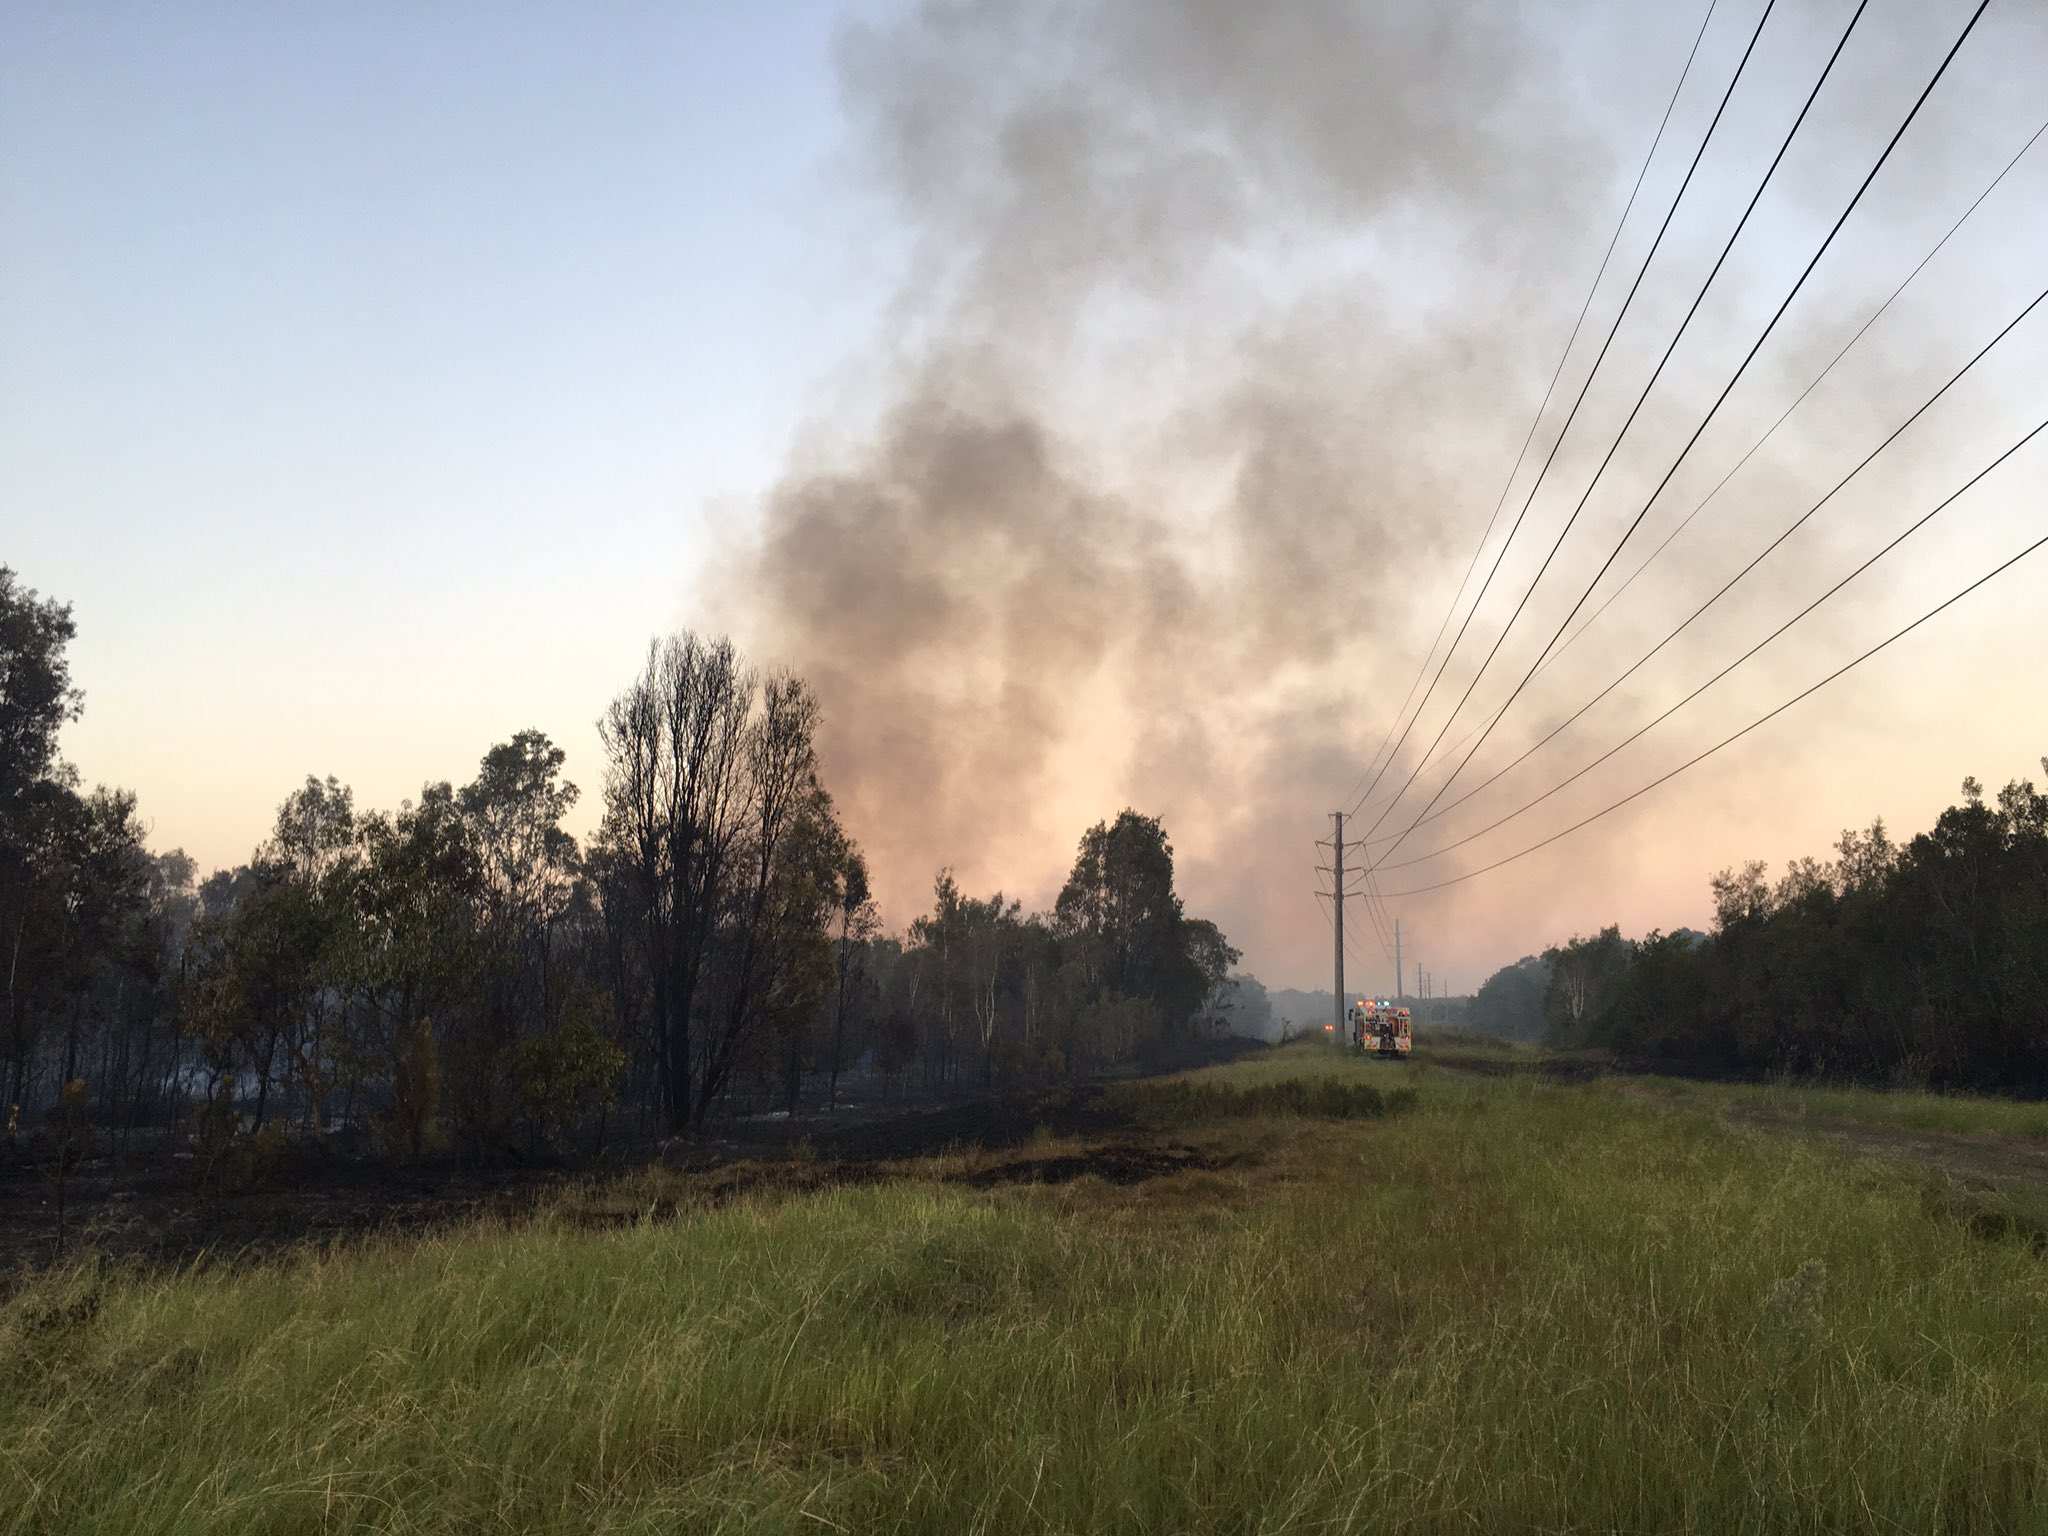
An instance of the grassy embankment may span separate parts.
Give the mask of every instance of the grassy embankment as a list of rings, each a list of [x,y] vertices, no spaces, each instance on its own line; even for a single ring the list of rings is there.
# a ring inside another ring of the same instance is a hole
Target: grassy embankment
[[[2023,1241],[1985,1241],[1930,1211],[1913,1178],[1730,1124],[1706,1109],[1537,1080],[1355,1062],[1310,1045],[1204,1076],[1244,1090],[1304,1076],[1416,1088],[1414,1108],[1375,1119],[1211,1112],[1178,1092],[1140,1095],[1156,1143],[1184,1149],[1185,1171],[1123,1189],[1089,1177],[1054,1185],[988,1184],[1008,1166],[1083,1154],[1069,1142],[937,1159],[882,1182],[641,1222],[632,1214],[677,1197],[674,1180],[652,1175],[580,1198],[540,1225],[382,1244],[267,1268],[43,1282],[0,1313],[0,1529],[38,1532],[625,1531],[2040,1530],[2048,1525],[2048,1272]]]
[[[1750,1085],[1655,1079],[1674,1095],[1705,1105],[1786,1120],[1841,1124],[1956,1135],[1987,1135],[2048,1142],[2048,1103],[1983,1096],[1848,1086],[1817,1086],[1788,1082]]]

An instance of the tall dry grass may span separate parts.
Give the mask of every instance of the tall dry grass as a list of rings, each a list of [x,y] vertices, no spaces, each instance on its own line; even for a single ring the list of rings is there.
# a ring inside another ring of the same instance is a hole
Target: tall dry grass
[[[106,1278],[78,1269],[17,1295],[0,1316],[0,1529],[23,1532],[1128,1532],[2048,1530],[2048,1272],[2023,1242],[1986,1241],[1928,1212],[1911,1180],[1724,1126],[1708,1114],[1520,1080],[1458,1080],[1421,1070],[1417,1108],[1386,1118],[1225,1120],[1174,1132],[1235,1167],[1121,1190],[1091,1182],[983,1193],[918,1178],[591,1231],[570,1207],[533,1228],[472,1230],[257,1269]],[[1385,1084],[1370,1066],[1292,1052],[1277,1069]],[[1210,1080],[1276,1081],[1272,1059]]]

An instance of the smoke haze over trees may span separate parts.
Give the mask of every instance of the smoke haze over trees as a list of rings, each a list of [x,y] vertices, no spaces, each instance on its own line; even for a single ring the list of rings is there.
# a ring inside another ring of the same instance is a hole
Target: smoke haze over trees
[[[8,1145],[37,1141],[60,1101],[67,1134],[189,1134],[201,1180],[230,1179],[286,1136],[353,1139],[401,1161],[447,1151],[481,1162],[602,1138],[608,1122],[672,1133],[698,1128],[731,1102],[832,1100],[855,1071],[863,1093],[978,1091],[1070,1079],[1259,1018],[1257,981],[1231,976],[1238,954],[1214,923],[1185,913],[1164,825],[1130,809],[1087,830],[1053,910],[1026,916],[1016,899],[971,896],[941,869],[929,911],[892,936],[874,911],[866,860],[841,827],[816,754],[819,707],[803,679],[754,670],[729,642],[683,633],[658,642],[601,722],[608,759],[599,832],[583,847],[562,824],[581,796],[550,737],[527,729],[488,749],[468,784],[430,783],[392,813],[358,806],[348,785],[311,775],[278,806],[271,833],[243,865],[201,876],[183,852],[149,853],[133,794],[102,788],[84,794],[58,752],[58,734],[84,704],[69,680],[70,612],[0,569],[0,930],[5,943]]]
[[[734,628],[809,676],[831,708],[824,736],[847,824],[878,857],[877,900],[893,911],[919,899],[909,871],[956,859],[968,879],[1051,882],[1040,849],[1085,807],[1145,794],[1181,827],[1189,879],[1260,965],[1306,979],[1318,928],[1303,902],[1293,842],[1357,775],[1449,592],[1417,576],[1460,567],[1535,401],[1599,248],[1590,232],[1612,216],[1686,40],[1658,21],[1654,45],[1668,79],[1626,106],[1590,86],[1610,59],[1647,56],[1651,22],[1572,7],[1306,5],[1281,14],[1143,1],[1066,7],[928,4],[846,30],[837,57],[857,165],[900,243],[901,285],[878,350],[804,437],[720,589]],[[1835,186],[1798,155],[1724,282],[1758,304]],[[1741,41],[1734,26],[1713,28],[1648,191],[1664,198]],[[1848,159],[1849,130],[1871,131],[1909,51],[1893,36],[1815,121]],[[1754,90],[1790,89],[1833,21],[1796,6],[1774,19]],[[1577,656],[1496,737],[1503,754],[1544,732],[1600,664]],[[1437,926],[1462,948],[1517,924],[1518,905],[1494,883]],[[1805,482],[1796,459],[1757,466],[1758,502],[1730,495],[1736,527],[1769,518]],[[1651,452],[1624,454],[1593,518],[1617,518],[1656,474]],[[1746,162],[1782,125],[1746,109],[1724,126],[1713,164]],[[1575,887],[1642,861],[1581,844],[1567,873]],[[1565,482],[1590,473],[1599,433],[1579,432],[1558,464]],[[1858,311],[1806,305],[1795,319],[1823,333]],[[1678,230],[1704,242],[1722,216],[1687,206]],[[1534,570],[1519,550],[1506,565],[1506,591]],[[1807,380],[1772,350],[1757,370]],[[1744,795],[1705,775],[1695,797]],[[1609,625],[1655,623],[1623,606]],[[1647,343],[1630,326],[1615,359]],[[1666,684],[1618,694],[1622,710]],[[1668,390],[1705,389],[1680,370]],[[1865,216],[1899,218],[1895,198]]]

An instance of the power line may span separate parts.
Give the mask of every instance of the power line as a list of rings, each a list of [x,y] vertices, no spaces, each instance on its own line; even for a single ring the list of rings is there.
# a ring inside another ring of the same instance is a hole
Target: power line
[[[1386,893],[1394,897],[1414,896],[1455,885],[1515,862],[1576,832],[1636,800],[1737,741],[1855,668],[2048,544],[2046,534],[1930,610],[1752,722],[1630,794],[1554,834],[1480,868],[1433,883]],[[2048,426],[2046,420],[1965,486],[1964,490]]]
[[[1368,913],[1379,936],[1382,950],[1391,964],[1395,959],[1387,936],[1392,919],[1378,895],[1376,885],[1368,875],[1363,891]]]
[[[1345,884],[1341,892],[1327,892],[1318,888],[1313,892],[1319,900],[1337,901],[1341,898],[1359,897],[1364,898],[1365,894],[1361,888],[1350,886],[1349,881],[1354,877],[1362,882],[1366,876],[1363,868],[1345,871]],[[1376,938],[1391,965],[1393,958],[1381,920],[1381,915],[1367,898],[1367,914],[1374,927]],[[1365,962],[1359,951],[1353,949],[1351,932],[1347,928],[1342,935],[1346,955],[1364,968]],[[1330,911],[1322,911],[1334,935],[1337,931],[1337,922]],[[1335,874],[1331,867],[1315,865],[1318,873]],[[1312,851],[1327,845],[1318,840],[1311,840]],[[1347,839],[1346,847],[1357,846]]]
[[[1684,531],[1794,413],[1928,266],[2048,130],[2048,119],[2044,119],[1941,237],[1759,439],[1614,592],[1610,593],[1583,623],[1539,664],[1536,675],[1540,676],[1573,646]],[[1502,775],[1498,774],[1422,819],[1424,824],[1437,821]],[[1463,750],[1484,726],[1478,722],[1449,749],[1446,759]],[[1393,833],[1367,840],[1370,846],[1394,842],[1401,834]],[[1525,753],[1500,772],[1509,771],[1531,754]],[[1552,738],[1547,736],[1532,752]]]
[[[1353,958],[1357,962],[1359,973],[1362,977],[1368,968],[1368,964],[1362,953],[1362,946],[1360,951],[1353,951]],[[1388,951],[1384,935],[1380,939],[1383,956],[1392,964],[1392,956]]]
[[[1344,938],[1344,945],[1346,957],[1357,965],[1361,973],[1368,968],[1368,961],[1354,945],[1348,929]],[[1327,925],[1334,935],[1335,925],[1331,912],[1320,903],[1330,900],[1329,894],[1319,890],[1314,893],[1318,899],[1318,910],[1324,917]],[[1390,965],[1393,958],[1390,952],[1386,952],[1384,942],[1382,948]]]
[[[1888,142],[1870,171],[1862,181],[1846,207],[1831,228],[1828,234],[1807,264],[1798,278],[1774,313],[1770,321],[1746,355],[1703,419],[1700,425],[1694,432],[1666,472],[1649,498],[1625,531],[1596,574],[1593,580],[1582,593],[1542,651],[1530,669],[1489,721],[1486,728],[1472,747],[1459,762],[1458,766],[1437,790],[1423,810],[1422,815],[1427,815],[1437,801],[1456,779],[1458,775],[1469,762],[1471,758],[1490,735],[1493,729],[1519,696],[1544,659],[1556,644],[1558,639],[1576,615],[1593,589],[1619,555],[1626,543],[1670,480],[1678,468],[1713,418],[1720,406],[1725,400],[1773,330],[1820,260],[1830,246],[1842,227],[1894,150],[1926,101],[1980,18],[1990,0],[1980,0],[1968,23],[1949,50],[1927,85],[1922,91],[1904,120]],[[1419,815],[1387,850],[1389,854],[1400,846],[1400,844],[1420,823],[1423,816]],[[1838,44],[1834,55],[1830,57],[1829,68],[1831,69],[1835,58],[1839,56],[1841,49],[1847,38],[1849,32],[1845,31],[1842,42]],[[1851,18],[1850,28],[1853,29],[1856,17],[1860,17],[1862,10],[1869,0],[1864,0],[1859,6],[1855,16]],[[1814,97],[1810,96],[1807,104],[1809,108]],[[1542,570],[1538,571],[1537,581],[1540,582]],[[1713,274],[1710,273],[1707,283],[1711,284]],[[1627,428],[1626,422],[1622,430],[1625,436]],[[1785,149],[1781,147],[1779,154],[1781,158]],[[1750,207],[1755,207],[1755,199],[1753,198]],[[1596,483],[1600,472],[1596,471],[1595,479]],[[1794,133],[1799,126],[1795,120]],[[1826,71],[1823,71],[1822,82],[1826,77]],[[1785,144],[1791,143],[1789,134]],[[1556,553],[1556,546],[1553,546],[1552,555]],[[1534,592],[1534,584],[1531,585],[1530,592]],[[1802,108],[1801,119],[1806,114]],[[1566,529],[1567,533],[1571,524],[1567,523]],[[1717,261],[1715,272],[1720,269]],[[1815,90],[1817,95],[1819,87],[1817,83]],[[1760,197],[1762,189],[1760,185],[1758,192]],[[1773,170],[1778,162],[1774,159]],[[1725,248],[1723,254],[1724,260],[1727,253]],[[1770,179],[1767,171],[1765,181]],[[1369,827],[1368,834],[1375,829]],[[1702,287],[1702,297],[1706,290]],[[1632,411],[1630,421],[1634,420]],[[1529,595],[1525,594],[1524,603]],[[1604,470],[1606,460],[1601,467]],[[1544,565],[1548,566],[1548,557]],[[1737,234],[1741,229],[1738,224]],[[1656,381],[1653,375],[1652,384]],[[1610,459],[1613,454],[1610,449]],[[1689,311],[1688,322],[1691,317]],[[1512,618],[1509,625],[1512,627]],[[1638,409],[1641,403],[1639,399]],[[1467,692],[1469,697],[1470,688]]]
[[[1377,942],[1388,959],[1392,958],[1383,918],[1368,888],[1362,887],[1346,894],[1358,897],[1364,904],[1368,919],[1374,931]]]
[[[1714,605],[1841,491],[1936,403],[2002,340],[2048,298],[2048,286],[2044,288],[1967,362],[1824,495],[1790,523],[1717,591],[1638,659],[1544,737],[1486,779],[1447,804],[1422,818],[1416,825],[1438,820],[1483,791],[1555,739],[1652,659]],[[1385,868],[1402,868],[1432,857],[1434,853]]]
[[[1705,692],[1825,602],[1932,519],[2048,427],[2045,419],[1949,496],[1865,560],[1790,619],[1633,734],[1527,804],[1474,833],[1418,857],[1385,868],[1407,868],[1428,861],[1476,839],[1523,814],[1624,749]]]
[[[1659,360],[1649,379],[1594,473],[1580,499],[1565,522],[1553,544],[1548,552],[1505,625],[1499,633],[1480,666],[1469,681],[1457,704],[1440,728],[1437,737],[1432,743],[1430,749],[1423,754],[1400,794],[1405,795],[1407,789],[1419,775],[1423,765],[1435,751],[1436,745],[1440,742],[1467,702],[1497,655],[1537,589],[1555,557],[1591,496],[1612,461],[1627,433],[1649,396],[1690,325],[1711,286],[1732,250],[1753,211],[1788,149],[1799,128],[1824,85],[1855,27],[1868,4],[1868,0],[1861,0],[1857,8],[1831,54],[1821,74],[1786,135],[1771,163],[1757,187],[1739,220],[1701,286],[1681,322]],[[1469,761],[1469,752],[1465,759],[1460,761],[1458,767],[1449,778],[1441,785],[1432,797],[1430,804],[1432,807],[1436,800],[1456,777],[1458,772],[1462,771],[1465,761]],[[1392,809],[1390,804],[1368,829],[1368,838]],[[1401,835],[1393,839],[1392,847],[1398,847],[1408,834],[1405,830]],[[1483,731],[1478,740],[1482,745],[1487,732]],[[1707,419],[1711,421],[1712,413],[1711,409]],[[1768,326],[1764,335],[1770,334]],[[1674,472],[1677,466],[1675,462],[1672,468]],[[1761,346],[1762,337],[1756,345]],[[1396,804],[1401,796],[1396,795]],[[1700,430],[1704,431],[1704,420]],[[1680,456],[1681,461],[1684,455],[1683,450]],[[1545,647],[1546,655],[1550,647]],[[1491,729],[1491,721],[1486,730]],[[1477,751],[1476,743],[1472,750]],[[1654,501],[1656,492],[1650,500]],[[1640,522],[1641,513],[1636,521]],[[1535,487],[1532,487],[1532,499]],[[1408,830],[1414,830],[1412,824]],[[1726,390],[1721,398],[1725,398]],[[1753,348],[1751,356],[1755,355]],[[1670,476],[1667,471],[1667,481]],[[1688,443],[1687,450],[1692,444]],[[1426,814],[1429,807],[1425,807]],[[1625,542],[1627,535],[1623,536]],[[1662,489],[1661,483],[1658,490]]]
[[[2048,120],[2044,120],[1905,278],[1763,435],[1659,545],[1577,630],[1543,660],[1536,672],[1540,676],[1589,629],[1698,516],[1726,485],[1826,378],[1946,245],[2048,129]],[[1482,727],[1476,723],[1445,755],[1456,756]],[[1466,797],[1439,810],[1424,820],[1435,821]],[[1368,841],[1379,843],[1392,842],[1398,833]]]
[[[1579,502],[1561,530],[1551,549],[1546,555],[1534,579],[1517,604],[1505,625],[1495,639],[1485,658],[1469,680],[1464,692],[1450,714],[1446,716],[1430,746],[1421,756],[1400,790],[1395,796],[1393,801],[1386,806],[1368,829],[1368,837],[1386,817],[1393,807],[1403,797],[1419,775],[1423,765],[1429,760],[1470,697],[1473,691],[1492,663],[1520,616],[1555,556],[1565,537],[1575,523],[1578,516],[1614,455],[1655,383],[1660,376],[1669,359],[1688,327],[1714,277],[1719,271],[1733,245],[1735,238],[1739,235],[1763,190],[1769,181],[1791,140],[1791,133],[1787,137],[1758,187],[1757,192],[1744,212],[1728,242],[1693,302],[1652,374],[1649,382],[1625,421],[1619,433],[1595,472]],[[1550,453],[1536,479],[1531,485],[1522,512],[1510,533],[1508,541],[1503,546],[1492,570],[1497,571],[1507,549],[1527,512],[1551,465],[1570,427],[1572,418],[1568,417],[1564,428],[1561,432],[1557,441],[1553,443]],[[1792,133],[1796,132],[1820,87],[1827,77],[1847,40],[1849,33],[1853,29],[1870,0],[1860,0],[1858,7],[1842,37],[1815,87],[1794,123]],[[1745,52],[1742,62],[1738,67],[1735,77],[1731,79],[1727,94],[1723,98],[1722,106],[1724,110],[1748,61],[1749,53]],[[1721,113],[1717,112],[1714,124],[1710,124],[1707,136],[1702,141],[1693,163],[1693,170],[1697,167],[1699,160],[1703,155],[1714,130],[1714,126],[1718,124]],[[1600,358],[1596,358],[1593,371],[1588,376],[1578,398],[1581,403],[1596,374],[1601,360],[1605,355],[1606,349],[1604,345]],[[1665,222],[1667,227],[1691,179],[1691,170],[1689,170],[1686,184],[1681,185],[1678,196],[1667,213]],[[1763,16],[1759,21],[1756,33],[1752,37],[1750,48],[1753,49],[1769,16],[1771,7],[1767,5]],[[1622,314],[1617,315],[1614,330],[1610,331],[1608,341],[1611,343],[1625,313],[1627,308],[1627,301],[1625,301]],[[1647,257],[1643,269],[1638,275],[1638,284],[1649,266]],[[1656,249],[1654,244],[1650,253],[1653,257]],[[1440,666],[1438,675],[1439,679],[1443,670]],[[1576,416],[1577,402],[1572,415]],[[1660,227],[1659,237],[1660,241],[1663,231]],[[1634,296],[1634,289],[1631,289],[1630,298]],[[1460,640],[1464,633],[1461,627]],[[1468,625],[1471,615],[1468,614],[1467,621]],[[1492,572],[1488,575],[1490,583]],[[1484,597],[1484,588],[1480,596]],[[1450,659],[1447,653],[1446,662]]]
[[[1508,550],[1511,546],[1543,481],[1563,442],[1622,323],[1663,239],[1734,92],[1743,75],[1764,27],[1775,5],[1775,0],[1768,1],[1735,72],[1689,166],[1677,192],[1637,273],[1565,421],[1552,445],[1506,538],[1503,542],[1474,602],[1461,624],[1451,646],[1445,653],[1424,695],[1422,704],[1401,732],[1393,750],[1374,777],[1372,784],[1359,797],[1350,814],[1356,814],[1357,806],[1369,797],[1387,767],[1398,755],[1415,723],[1426,709],[1451,658],[1455,653],[1480,606]],[[1414,781],[1412,772],[1401,793]],[[1441,740],[1443,733],[1440,729],[1437,740]],[[1429,751],[1434,751],[1435,741]],[[1395,803],[1401,797],[1397,793]],[[1450,718],[1455,718],[1456,710]]]
[[[1391,960],[1391,952],[1387,929],[1382,912],[1369,884],[1360,890],[1368,916],[1383,953]]]
[[[1370,897],[1364,897],[1367,913],[1383,956],[1391,966],[1394,961],[1387,930],[1383,925],[1382,919]],[[1364,974],[1365,964],[1361,958],[1360,965],[1360,975]]]
[[[1459,586],[1401,704],[1352,792],[1356,794],[1368,775],[1373,775],[1373,784],[1357,797],[1360,803],[1372,792],[1385,768],[1381,758],[1405,714],[1463,596],[1526,457],[1595,297],[1661,142],[1685,81],[1689,76],[1701,42],[1719,2],[1711,0],[1667,105],[1601,262],[1539,406]]]
[[[2043,121],[1935,244],[1799,395],[1763,435],[1651,553],[1538,668],[1539,675],[1586,633],[1690,524],[1824,380],[1883,315],[2002,182],[2048,128],[2048,118]]]

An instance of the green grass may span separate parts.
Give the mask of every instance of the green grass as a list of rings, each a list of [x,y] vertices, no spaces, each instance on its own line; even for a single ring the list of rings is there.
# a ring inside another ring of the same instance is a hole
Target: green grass
[[[1141,1080],[1145,1083],[1195,1083],[1213,1087],[1245,1088],[1269,1084],[1296,1083],[1304,1080],[1366,1083],[1383,1089],[1413,1083],[1412,1068],[1422,1062],[1384,1059],[1332,1045],[1324,1038],[1307,1038],[1253,1054],[1223,1066],[1197,1069],[1162,1078]]]
[[[389,1243],[263,1269],[96,1280],[85,1270],[44,1281],[0,1312],[0,1531],[734,1532],[2048,1530],[2048,1272],[2022,1239],[1988,1239],[1930,1211],[1913,1183],[1802,1143],[1731,1129],[1709,1107],[1350,1060],[1312,1045],[1194,1078],[1239,1089],[1307,1077],[1417,1087],[1418,1107],[1386,1118],[1271,1117],[1175,1127],[1213,1166],[1126,1189],[1093,1181],[977,1192],[944,1182],[956,1159],[900,1180],[591,1231],[574,1203],[538,1226]]]
[[[1986,1096],[1841,1086],[1814,1086],[1785,1082],[1757,1085],[1718,1084],[1668,1079],[1646,1079],[1671,1095],[1786,1119],[1844,1123],[1904,1130],[2048,1140],[2048,1104]]]

